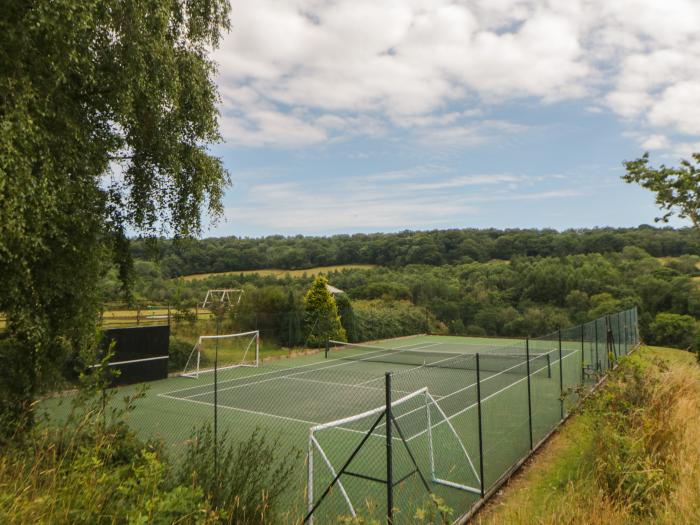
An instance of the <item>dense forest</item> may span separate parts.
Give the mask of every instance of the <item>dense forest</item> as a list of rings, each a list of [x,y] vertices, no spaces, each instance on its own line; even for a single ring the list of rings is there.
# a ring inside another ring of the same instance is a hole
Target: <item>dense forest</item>
[[[285,346],[304,345],[304,327],[289,328],[303,317],[301,298],[312,282],[311,276],[263,275],[254,273],[213,275],[196,281],[171,277],[180,273],[230,269],[248,259],[245,269],[292,265],[285,253],[305,254],[298,264],[377,263],[377,268],[336,270],[328,274],[331,284],[347,293],[338,303],[350,341],[361,341],[427,331],[478,336],[538,336],[612,312],[639,306],[642,335],[649,342],[688,347],[696,347],[696,319],[700,318],[700,288],[695,278],[700,275],[700,236],[694,231],[642,226],[634,229],[604,229],[558,232],[547,230],[460,230],[324,237],[270,237],[259,239],[223,238],[182,243],[162,242],[155,245],[161,257],[153,257],[143,241],[135,242],[135,298],[143,304],[171,304],[177,307],[197,304],[210,288],[244,288],[246,292],[235,314],[241,329],[256,328]],[[106,286],[110,300],[119,298],[118,282],[114,273]]]
[[[637,228],[607,228],[558,231],[549,229],[537,230],[455,229],[451,230],[341,235],[325,237],[297,236],[290,237],[274,236],[259,238],[224,237],[199,240],[132,240],[132,253],[136,259],[157,258],[164,278],[199,273],[271,268],[294,269],[341,264],[364,263],[395,267],[413,264],[440,265],[497,259],[508,260],[515,256],[530,256],[555,257],[580,254],[621,252],[625,246],[636,246],[656,257],[678,256],[686,254],[700,255],[700,235],[692,229],[655,228],[650,226],[641,226]]]

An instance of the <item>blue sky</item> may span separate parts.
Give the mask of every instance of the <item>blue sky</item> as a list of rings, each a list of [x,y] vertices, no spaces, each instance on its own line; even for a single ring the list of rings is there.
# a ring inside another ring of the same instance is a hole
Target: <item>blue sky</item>
[[[565,2],[538,0],[479,0],[456,2],[438,0],[368,1],[260,1],[234,4],[231,32],[216,53],[223,142],[214,148],[230,172],[233,184],[225,194],[225,219],[204,235],[322,234],[462,227],[555,227],[633,226],[652,222],[658,213],[651,193],[621,181],[622,163],[650,150],[653,161],[674,164],[700,146],[700,2],[680,0],[570,0]]]

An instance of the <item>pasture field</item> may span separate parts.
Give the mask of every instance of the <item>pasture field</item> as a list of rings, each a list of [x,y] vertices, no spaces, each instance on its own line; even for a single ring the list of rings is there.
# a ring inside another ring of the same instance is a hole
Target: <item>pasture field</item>
[[[325,266],[294,270],[276,269],[239,270],[235,271],[217,272],[187,275],[180,278],[186,281],[203,280],[212,277],[246,275],[257,274],[261,276],[273,276],[281,278],[287,275],[294,278],[306,276],[310,277],[322,273],[328,273],[338,271],[356,269],[369,269],[376,268],[378,265],[368,264],[346,264],[342,265]]]

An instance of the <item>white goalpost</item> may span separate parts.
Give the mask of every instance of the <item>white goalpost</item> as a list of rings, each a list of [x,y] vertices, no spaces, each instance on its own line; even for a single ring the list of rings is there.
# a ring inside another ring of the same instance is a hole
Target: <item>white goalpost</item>
[[[257,367],[259,363],[259,330],[247,332],[230,334],[200,336],[189,356],[186,365],[180,375],[184,377],[197,378],[202,374],[213,372],[215,368],[221,370],[243,367]]]
[[[425,386],[391,403],[393,413],[397,414],[396,419],[412,429],[403,444],[411,447],[428,467],[427,477],[433,483],[454,488],[477,495],[481,494],[479,473],[466,447],[449,418]],[[307,456],[307,511],[311,514],[316,504],[315,497],[327,487],[326,481],[334,478],[338,496],[351,516],[356,516],[356,505],[362,501],[356,501],[341,478],[339,468],[346,456],[337,457],[338,444],[347,440],[349,435],[367,434],[384,442],[386,436],[383,430],[385,423],[380,424],[374,434],[366,430],[372,420],[384,412],[386,407],[381,406],[366,412],[315,426],[310,429]],[[446,446],[450,451],[450,462],[454,462],[448,469],[440,457]],[[462,472],[462,479],[453,479],[456,472]],[[317,476],[325,480],[322,486],[318,485]],[[392,437],[398,448],[401,443],[397,437]],[[356,472],[350,476],[359,476]],[[309,521],[313,522],[313,513]],[[434,446],[437,439],[439,446]]]

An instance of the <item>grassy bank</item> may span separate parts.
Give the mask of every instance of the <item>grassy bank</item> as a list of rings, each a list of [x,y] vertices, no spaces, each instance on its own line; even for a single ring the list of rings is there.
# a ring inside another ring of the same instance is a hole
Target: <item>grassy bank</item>
[[[612,525],[652,523],[667,524],[700,523],[700,379],[700,369],[693,354],[668,348],[644,347],[612,375],[607,383],[586,405],[581,414],[569,421],[562,429],[473,521],[482,525],[508,524],[599,524]]]

